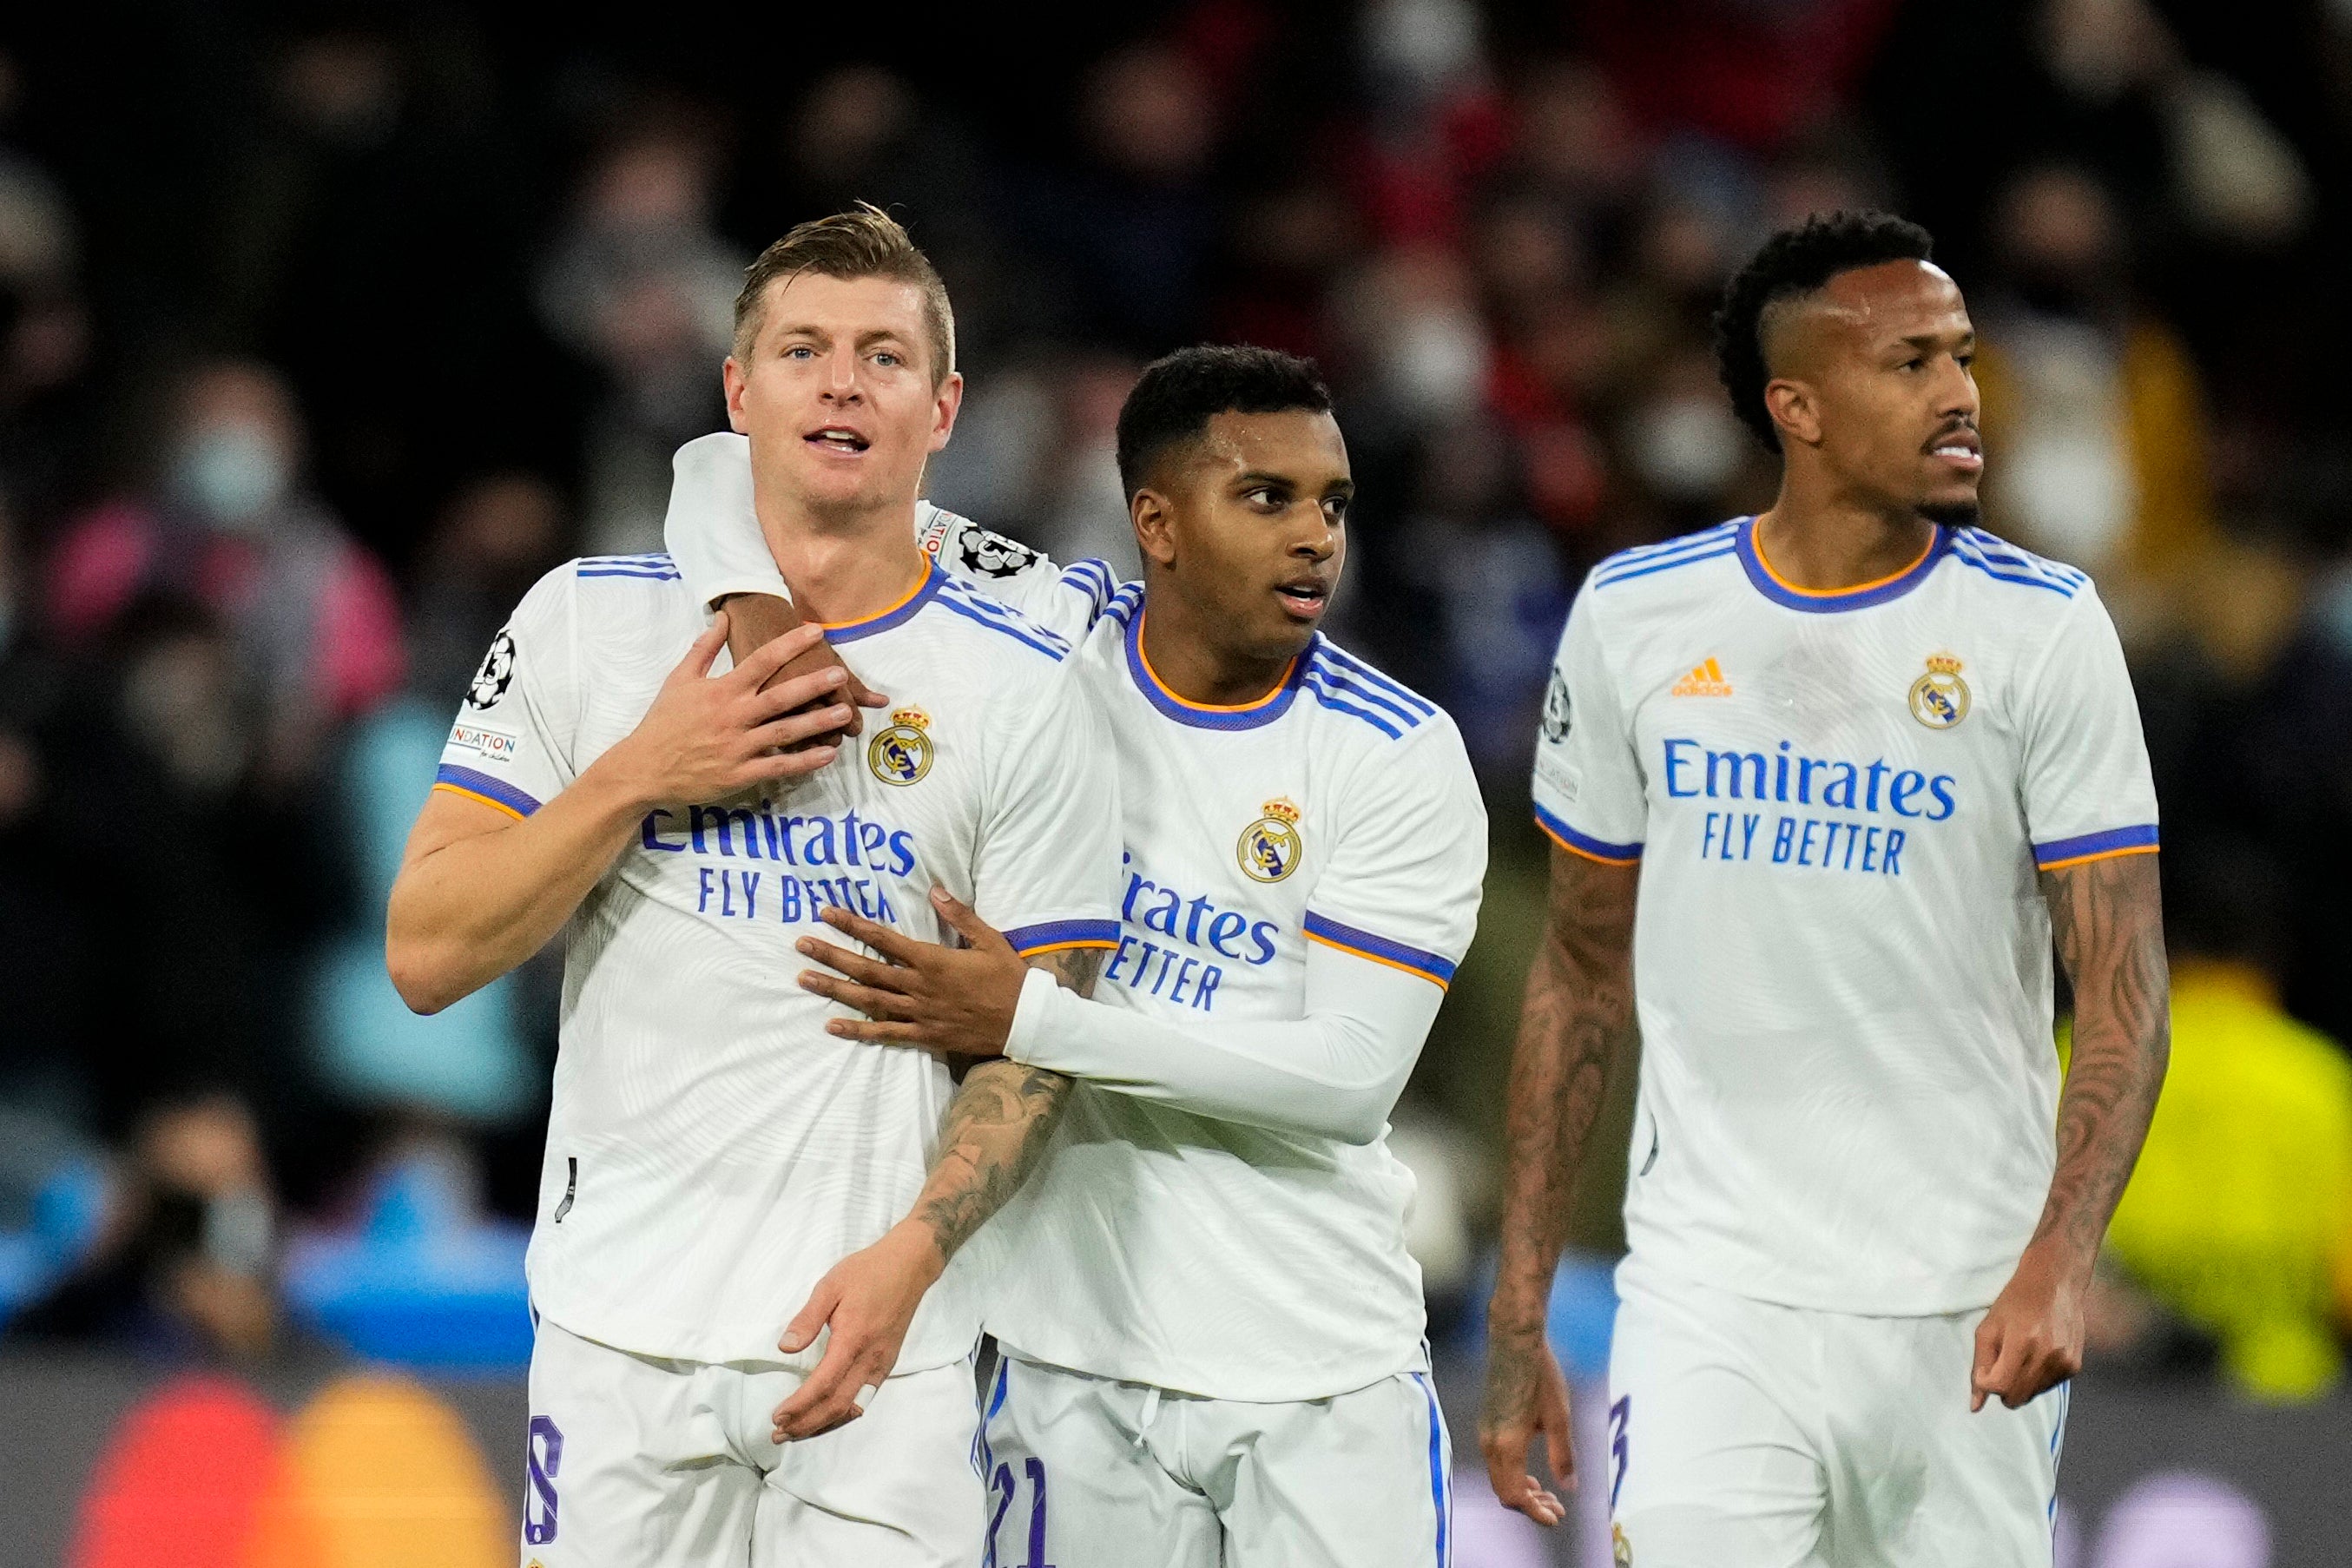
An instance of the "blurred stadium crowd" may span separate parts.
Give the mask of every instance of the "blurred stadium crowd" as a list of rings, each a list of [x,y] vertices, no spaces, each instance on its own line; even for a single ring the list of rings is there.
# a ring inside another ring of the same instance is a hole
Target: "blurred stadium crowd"
[[[2114,0],[1936,6],[1889,0],[1191,1],[1045,28],[941,14],[866,48],[749,30],[712,7],[547,26],[482,5],[93,5],[0,21],[0,1308],[8,1332],[256,1353],[319,1331],[371,1348],[361,1302],[391,1294],[445,1360],[508,1355],[553,1046],[555,976],[544,962],[428,1021],[403,1010],[381,968],[383,901],[457,700],[506,611],[540,572],[573,552],[657,550],[672,449],[722,422],[717,372],[742,264],[791,223],[866,197],[907,218],[952,289],[970,394],[935,499],[1061,555],[1133,560],[1109,450],[1118,401],[1148,357],[1205,336],[1312,353],[1332,376],[1362,490],[1337,635],[1450,708],[1484,773],[1499,838],[1483,933],[1416,1080],[1397,1142],[1424,1179],[1418,1231],[1442,1321],[1473,1294],[1490,1148],[1544,862],[1522,807],[1537,700],[1574,584],[1602,554],[1765,505],[1776,476],[1715,384],[1707,319],[1722,279],[1771,227],[1828,207],[1889,205],[1930,225],[1982,331],[1990,527],[2094,573],[2127,637],[2163,801],[2176,986],[2173,1076],[2116,1229],[2095,1354],[2152,1373],[2213,1368],[2263,1395],[2303,1397],[2336,1381],[2352,1296],[2352,312],[2339,260],[2352,237],[2352,3],[2222,8]],[[1580,1199],[1583,1244],[1606,1257],[1618,1193],[1604,1172]]]

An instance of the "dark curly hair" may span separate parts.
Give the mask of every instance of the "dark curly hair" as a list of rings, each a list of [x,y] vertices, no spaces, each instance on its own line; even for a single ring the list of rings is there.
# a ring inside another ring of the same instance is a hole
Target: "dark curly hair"
[[[1204,434],[1210,420],[1219,413],[1265,414],[1295,410],[1328,413],[1333,398],[1312,362],[1270,349],[1238,345],[1198,345],[1176,351],[1148,365],[1122,405],[1117,423],[1117,462],[1124,489],[1130,498],[1144,486],[1154,465],[1170,447]]]
[[[1891,214],[1868,210],[1816,216],[1771,236],[1727,285],[1713,322],[1718,374],[1738,417],[1769,450],[1780,451],[1780,439],[1762,393],[1769,378],[1760,339],[1761,320],[1768,308],[1779,301],[1812,293],[1843,272],[1903,259],[1930,260],[1934,243],[1926,228]]]

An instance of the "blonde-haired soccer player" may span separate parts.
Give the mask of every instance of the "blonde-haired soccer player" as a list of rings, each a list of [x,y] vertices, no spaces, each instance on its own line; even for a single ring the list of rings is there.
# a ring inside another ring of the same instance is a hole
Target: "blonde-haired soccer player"
[[[1066,640],[943,575],[912,541],[922,465],[948,438],[961,397],[946,300],[935,275],[896,223],[868,208],[795,228],[750,269],[724,377],[731,422],[749,437],[757,516],[771,563],[819,622],[711,677],[724,638],[666,555],[584,558],[551,572],[523,600],[467,695],[392,898],[388,962],[404,997],[423,1011],[448,1005],[563,932],[567,951],[560,1055],[529,1274],[540,1333],[533,1357],[523,1556],[545,1568],[971,1564],[978,1560],[982,1492],[970,1462],[977,1300],[950,1258],[1034,1156],[1067,1083],[1006,1062],[973,1069],[960,1089],[931,1056],[856,1047],[826,1033],[829,1006],[795,984],[794,942],[833,904],[925,941],[941,936],[934,884],[985,910],[1026,962],[1083,992],[1116,940],[1116,778],[1097,718],[1073,689]],[[894,699],[886,726],[851,736],[845,673],[819,653],[844,645]],[[812,667],[762,689],[793,658]]]

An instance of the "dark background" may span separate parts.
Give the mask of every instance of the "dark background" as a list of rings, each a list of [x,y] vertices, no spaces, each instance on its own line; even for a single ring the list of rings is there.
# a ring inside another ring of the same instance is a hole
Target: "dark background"
[[[1712,376],[1706,319],[1723,279],[1771,228],[1835,206],[1888,205],[1929,226],[1984,334],[1989,527],[2093,572],[2127,643],[2162,801],[2179,1017],[2173,1085],[2101,1279],[2093,1372],[2137,1398],[2307,1405],[2336,1387],[2352,1276],[2352,452],[2345,364],[2352,5],[1747,0],[1193,2],[1100,8],[923,7],[840,14],[706,6],[41,5],[0,16],[0,1321],[13,1352],[270,1370],[352,1350],[494,1365],[516,1353],[514,1257],[534,1201],[557,977],[547,959],[436,1020],[409,1019],[381,976],[382,898],[457,696],[509,606],[540,572],[576,552],[656,550],[671,449],[721,423],[717,370],[739,268],[793,222],[870,198],[903,217],[950,281],[971,393],[931,494],[1066,558],[1127,550],[1108,440],[1118,399],[1149,357],[1206,337],[1313,353],[1333,382],[1362,490],[1334,633],[1452,711],[1479,763],[1496,840],[1482,931],[1398,1118],[1396,1145],[1423,1183],[1415,1236],[1447,1353],[1473,1357],[1510,1039],[1545,868],[1524,798],[1536,704],[1568,599],[1595,560],[1768,503],[1776,465],[1734,425]],[[1622,1084],[1578,1205],[1582,1268],[1612,1255],[1627,1088]],[[369,1338],[370,1289],[482,1305],[479,1324]]]

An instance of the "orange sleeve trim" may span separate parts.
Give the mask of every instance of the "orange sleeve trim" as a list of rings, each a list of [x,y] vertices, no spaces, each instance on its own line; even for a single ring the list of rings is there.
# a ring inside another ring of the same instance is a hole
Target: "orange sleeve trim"
[[[525,815],[512,806],[483,794],[445,782],[437,782],[433,786],[434,792],[445,792],[479,804],[505,815],[517,821],[525,820]]]
[[[2160,846],[2151,844],[2127,847],[2039,865],[2037,870],[2042,872],[2053,871],[2117,858],[2157,853]]]
[[[1545,836],[1562,849],[1596,863],[1620,867],[1635,867],[1641,863],[1641,857],[1620,858],[1601,856],[1572,844],[1538,819],[1537,824]]]
[[[1443,991],[1450,990],[1449,982],[1425,969],[1336,941],[1310,931],[1305,933],[1308,942],[1317,943],[1366,961],[1397,970],[1428,981]]]

